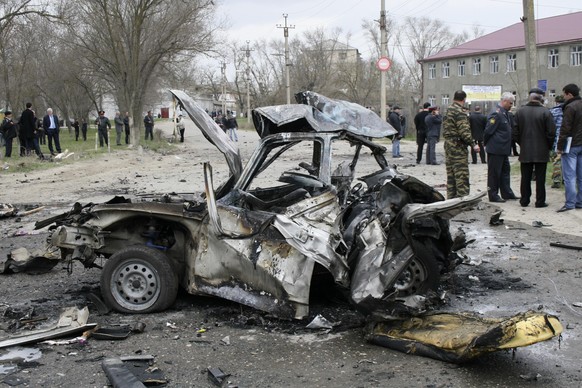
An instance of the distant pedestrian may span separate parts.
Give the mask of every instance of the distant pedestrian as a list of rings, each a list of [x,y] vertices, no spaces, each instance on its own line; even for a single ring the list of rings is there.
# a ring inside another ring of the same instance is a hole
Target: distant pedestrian
[[[565,100],[562,95],[555,96],[555,106],[549,109],[551,114],[552,114],[556,128],[556,133],[550,156],[552,163],[552,173],[551,177],[552,183],[551,188],[561,188],[563,180],[561,164],[561,157],[557,152],[557,145],[559,138],[563,117],[563,107]]]
[[[73,122],[72,127],[73,125],[75,137],[75,141],[78,141],[80,133],[80,124],[78,120],[76,118]]]
[[[425,119],[427,129],[426,134],[427,143],[426,158],[426,164],[433,165],[438,165],[436,157],[436,145],[440,137],[441,131],[442,117],[438,107],[431,107],[428,109],[429,113]]]
[[[235,117],[232,113],[228,113],[227,118],[225,122],[225,127],[228,132],[229,138],[233,141],[238,142],[238,137],[237,133],[238,125],[237,121]]]
[[[414,120],[416,131],[417,155],[416,160],[416,164],[420,163],[422,159],[423,151],[424,144],[426,143],[426,131],[427,129],[425,119],[429,113],[428,108],[432,105],[426,101],[423,105],[423,109],[415,115]]]
[[[145,117],[144,118],[145,136],[145,140],[148,140],[148,136],[152,141],[154,139],[153,138],[154,119],[152,115],[152,110],[148,111]]]
[[[33,148],[35,152],[40,159],[44,159],[44,156],[41,151],[38,140],[38,135],[39,131],[37,123],[37,119],[35,113],[32,109],[32,103],[26,103],[26,109],[22,113],[20,117],[19,124],[19,129],[22,133],[25,140],[26,148],[26,154],[28,155]]]
[[[16,125],[13,121],[12,116],[12,111],[6,111],[5,116],[0,126],[0,131],[4,140],[5,150],[5,157],[11,157],[13,143],[13,139],[17,137],[17,132]]]
[[[184,143],[185,125],[183,121],[182,116],[181,114],[177,119],[176,118],[177,122],[176,127],[180,135],[180,142]]]
[[[580,96],[580,88],[575,84],[568,84],[563,89],[563,93],[565,100],[563,118],[557,149],[558,154],[561,154],[562,168],[565,190],[565,204],[557,211],[562,212],[571,210],[575,208],[582,208],[582,100]]]
[[[392,158],[403,158],[400,154],[400,141],[403,136],[403,132],[402,125],[400,117],[400,110],[401,112],[400,106],[394,105],[389,113],[388,121],[397,132],[397,133],[393,135],[392,142]]]
[[[88,124],[85,118],[82,118],[81,121],[81,131],[83,139],[83,141],[86,141],[87,139],[87,132]]]
[[[121,144],[121,139],[124,126],[123,118],[121,117],[121,113],[117,110],[114,120],[116,132],[116,145],[120,146]]]
[[[535,208],[547,207],[545,185],[547,165],[555,134],[555,124],[551,112],[542,104],[544,95],[538,94],[535,90],[530,92],[527,104],[519,108],[515,114],[516,124],[512,137],[520,147],[520,154],[519,158],[521,174],[520,192],[521,196],[520,203],[522,207],[528,206],[532,195],[531,184],[533,174],[535,169],[536,193]]]
[[[469,121],[471,129],[471,134],[474,140],[479,146],[479,154],[481,163],[486,164],[485,149],[483,144],[483,140],[484,132],[486,125],[487,121],[487,117],[481,112],[481,108],[478,104],[474,109],[474,111],[469,114]],[[477,164],[477,152],[471,149],[472,164]]]
[[[454,93],[453,102],[448,108],[443,120],[443,131],[447,179],[447,199],[449,199],[466,196],[470,193],[469,171],[468,164],[468,151],[467,147],[472,147],[475,151],[479,152],[479,146],[474,143],[471,135],[469,122],[467,114],[463,110],[464,103],[467,95],[464,91],[460,90]]]
[[[509,157],[512,145],[513,117],[509,111],[514,103],[515,97],[511,92],[504,92],[496,110],[487,116],[487,122],[484,134],[484,143],[487,155],[488,174],[487,183],[488,197],[490,202],[505,202],[505,200],[514,200],[519,198],[514,193],[510,186],[510,170]]]
[[[108,129],[111,129],[111,125],[109,119],[105,115],[105,111],[101,110],[97,119],[96,122],[98,133],[100,147],[104,147],[104,145],[109,145],[108,133]]]
[[[48,145],[51,155],[55,155],[54,149],[58,153],[62,153],[61,149],[59,135],[60,130],[59,125],[59,120],[57,115],[53,113],[52,107],[47,109],[47,114],[43,117],[42,124],[43,129],[47,136],[48,140]],[[55,149],[53,148],[53,141],[54,141]]]
[[[130,142],[130,122],[129,113],[127,112],[126,111],[123,121],[125,133],[125,143],[127,146]]]

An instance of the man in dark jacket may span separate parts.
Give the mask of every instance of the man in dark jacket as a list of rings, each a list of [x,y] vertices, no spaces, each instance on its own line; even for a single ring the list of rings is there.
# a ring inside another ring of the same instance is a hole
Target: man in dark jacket
[[[512,123],[513,119],[509,111],[515,100],[515,96],[512,93],[504,92],[496,110],[489,115],[484,133],[484,143],[487,154],[488,176],[487,180],[488,190],[488,197],[490,202],[504,202],[508,199],[518,199],[515,195],[510,186],[510,171],[509,156],[511,152],[512,130]]]
[[[425,121],[427,129],[426,134],[427,141],[426,160],[426,164],[434,165],[438,165],[436,158],[436,144],[440,138],[442,119],[438,107],[431,107],[428,109],[430,113],[426,116]]]
[[[529,100],[527,104],[518,109],[515,115],[516,122],[515,131],[512,136],[515,141],[520,145],[520,153],[519,158],[521,170],[521,177],[520,190],[521,196],[520,203],[523,208],[529,205],[532,192],[531,187],[531,182],[534,169],[535,169],[536,191],[536,198],[535,207],[539,208],[549,206],[546,202],[546,194],[545,185],[547,165],[549,158],[549,154],[552,147],[556,128],[551,112],[547,108],[542,105],[543,95],[535,92],[529,93]]]
[[[425,120],[428,114],[429,114],[428,109],[431,105],[430,103],[426,102],[423,105],[423,109],[415,115],[414,120],[416,131],[417,155],[416,160],[417,165],[422,161],[423,148],[426,141],[426,132],[427,128],[426,125]]]
[[[582,208],[582,168],[579,167],[582,165],[582,100],[579,93],[580,89],[576,84],[568,84],[563,88],[564,98],[565,98],[563,120],[556,152],[561,155],[565,192],[565,205],[556,211],[562,212],[577,208]]]
[[[392,126],[392,127],[399,132],[393,136],[392,143],[392,158],[403,158],[400,154],[400,139],[404,136],[403,132],[400,117],[400,106],[394,106],[389,114],[388,121]]]
[[[12,117],[12,111],[5,111],[5,117],[0,127],[0,130],[5,141],[5,157],[11,157],[13,140],[17,135],[16,125],[14,123]]]
[[[479,145],[480,149],[479,153],[481,161],[484,165],[486,162],[485,153],[485,149],[483,143],[483,136],[487,121],[487,117],[481,112],[481,108],[478,104],[474,109],[474,111],[469,114],[469,120],[471,131],[472,136],[476,143]],[[472,164],[477,164],[477,152],[471,149]]]
[[[32,103],[26,103],[26,109],[22,113],[19,122],[19,129],[22,133],[26,143],[26,149],[27,155],[33,147],[36,154],[40,159],[45,159],[40,149],[38,138],[38,132],[37,121],[35,113],[32,109]]]

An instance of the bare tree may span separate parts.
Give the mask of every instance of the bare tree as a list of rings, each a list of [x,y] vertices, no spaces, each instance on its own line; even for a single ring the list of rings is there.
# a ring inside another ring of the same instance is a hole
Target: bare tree
[[[167,1],[162,0],[70,0],[70,32],[75,38],[72,42],[85,62],[85,66],[92,71],[94,76],[101,78],[101,84],[112,91],[121,110],[130,112],[132,129],[132,144],[140,144],[143,108],[147,94],[153,92],[155,77],[160,75],[166,63],[186,60],[186,54],[200,53],[210,49],[214,43],[214,32],[217,27],[213,23],[214,4],[212,0]]]
[[[24,72],[24,65],[32,54],[31,51],[23,52],[18,49],[30,45],[31,40],[27,38],[31,30],[33,18],[43,18],[58,19],[58,15],[49,11],[47,4],[30,0],[0,0],[0,72],[3,85],[2,89],[4,93],[4,108],[8,109],[12,108],[13,90],[22,88],[17,81],[19,76],[22,76]],[[16,103],[21,103],[17,99]]]

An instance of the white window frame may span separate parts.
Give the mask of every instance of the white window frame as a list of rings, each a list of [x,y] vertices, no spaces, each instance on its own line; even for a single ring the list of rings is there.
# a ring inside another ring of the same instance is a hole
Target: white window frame
[[[461,77],[466,75],[465,68],[466,61],[464,59],[462,60],[458,60],[458,76],[460,76]]]
[[[494,56],[490,56],[490,72],[491,74],[495,74],[499,73],[499,56],[497,55],[492,55]]]
[[[442,77],[445,78],[449,78],[450,76],[450,62],[446,61],[447,62],[442,62]]]
[[[517,70],[517,54],[515,53],[511,53],[513,54],[507,54],[507,72],[516,72]]]
[[[570,66],[581,66],[582,64],[582,45],[577,45],[575,46],[571,46],[570,51]]]
[[[441,99],[442,103],[441,105],[444,107],[448,106],[450,103],[450,98],[449,94],[443,94]]]
[[[434,63],[430,63],[428,66],[428,79],[436,79],[436,64]]]
[[[473,75],[480,75],[481,73],[481,58],[473,58]]]
[[[434,95],[429,95],[428,94],[427,99],[431,106],[437,105],[435,104],[436,102],[436,96]]]
[[[558,68],[559,66],[559,49],[557,48],[551,48],[549,49],[548,50],[548,68]]]

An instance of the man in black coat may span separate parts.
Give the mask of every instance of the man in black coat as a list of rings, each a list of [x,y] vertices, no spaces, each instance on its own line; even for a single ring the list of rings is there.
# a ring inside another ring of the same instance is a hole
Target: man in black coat
[[[428,109],[431,105],[430,103],[426,102],[423,105],[423,109],[415,115],[414,120],[416,131],[417,155],[416,160],[416,164],[419,164],[421,162],[422,158],[424,144],[426,143],[426,133],[427,129],[425,120],[428,114],[429,114]]]
[[[528,206],[530,202],[531,193],[531,185],[532,176],[535,169],[536,193],[535,207],[539,208],[549,206],[546,202],[546,194],[545,185],[547,164],[549,160],[550,151],[553,145],[556,128],[551,112],[542,103],[544,96],[534,91],[529,94],[528,104],[519,108],[515,115],[516,123],[515,131],[512,138],[520,145],[520,153],[519,158],[521,170],[521,181],[520,186],[521,198],[520,203],[522,207]]]
[[[34,112],[32,109],[32,103],[26,103],[26,109],[22,113],[19,122],[19,129],[22,133],[26,143],[26,151],[28,154],[33,147],[36,154],[40,159],[45,159],[40,149],[37,135],[38,131],[37,124],[37,120]]]
[[[481,108],[478,104],[474,109],[475,110],[469,114],[469,120],[471,131],[472,136],[475,141],[479,146],[480,150],[479,153],[481,161],[484,165],[486,163],[485,152],[485,148],[483,144],[484,131],[487,123],[487,119],[485,115],[481,112]],[[471,150],[472,164],[477,164],[477,153],[472,147]]]

